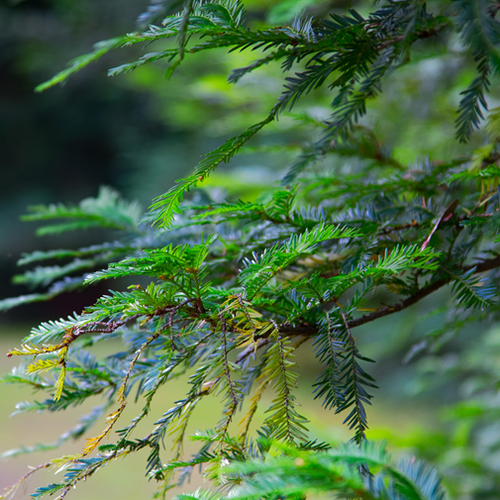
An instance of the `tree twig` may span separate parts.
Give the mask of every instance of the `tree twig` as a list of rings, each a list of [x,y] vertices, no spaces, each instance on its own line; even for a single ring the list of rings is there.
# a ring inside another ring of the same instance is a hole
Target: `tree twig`
[[[401,311],[415,304],[424,298],[435,292],[452,281],[452,277],[446,277],[435,281],[423,287],[414,294],[399,302],[391,306],[385,307],[347,322],[348,328],[354,328],[366,324],[375,320]],[[316,325],[306,325],[293,326],[289,325],[281,325],[279,330],[281,335],[288,336],[315,336],[318,332]],[[462,267],[461,270],[465,272],[475,268],[475,273],[485,272],[500,267],[500,255],[492,259],[485,260],[477,264]]]

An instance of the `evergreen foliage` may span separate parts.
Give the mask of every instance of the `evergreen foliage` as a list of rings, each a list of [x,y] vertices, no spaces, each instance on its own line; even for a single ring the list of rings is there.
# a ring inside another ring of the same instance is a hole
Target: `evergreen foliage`
[[[488,0],[436,2],[430,7],[415,0],[377,2],[370,14],[354,10],[320,19],[305,14],[288,26],[247,28],[242,3],[236,0],[155,2],[139,21],[144,24],[163,11],[163,22],[96,45],[92,53],[75,59],[67,69],[36,89],[41,92],[61,82],[111,50],[139,43],[148,45],[172,38],[172,43],[109,72],[116,76],[157,60],[166,60],[169,77],[189,54],[215,49],[256,52],[256,61],[227,75],[232,84],[267,64],[280,62],[285,75],[284,89],[267,116],[206,155],[191,174],[155,200],[146,214],[108,188],[77,206],[33,206],[25,219],[41,221],[40,236],[98,227],[113,231],[113,240],[86,248],[37,251],[21,258],[19,265],[39,265],[14,278],[16,282],[43,291],[0,301],[2,310],[51,297],[105,280],[125,278],[133,285],[111,292],[72,317],[41,324],[8,356],[27,356],[30,363],[5,376],[3,382],[27,384],[45,394],[39,402],[18,404],[17,411],[61,411],[96,395],[105,401],[54,443],[8,452],[14,454],[52,448],[85,434],[87,442],[79,454],[54,459],[39,467],[65,470],[62,480],[37,489],[33,498],[55,495],[61,500],[75,486],[110,462],[147,448],[146,476],[160,482],[159,498],[185,478],[196,465],[205,466],[205,474],[233,498],[302,498],[309,492],[330,491],[347,498],[440,499],[445,497],[434,469],[412,460],[393,465],[383,447],[366,440],[367,413],[376,385],[355,337],[355,328],[399,312],[444,288],[451,294],[457,329],[479,319],[497,320],[500,255],[498,251],[500,129],[498,109],[490,113],[484,144],[463,157],[423,160],[406,167],[382,150],[375,133],[363,120],[371,100],[381,93],[388,79],[414,55],[415,47],[432,37],[442,48],[456,42],[476,66],[476,77],[463,91],[457,110],[456,138],[466,144],[482,123],[494,74],[500,70],[498,4]],[[254,201],[213,199],[207,190],[202,197],[183,200],[221,164],[228,161],[262,130],[322,86],[331,91],[331,117],[318,125],[321,137],[300,152],[278,188]],[[353,442],[339,448],[308,440],[308,421],[296,398],[295,351],[305,342],[311,342],[323,370],[312,390],[327,409],[344,415]],[[204,398],[216,398],[222,408],[219,423],[192,436],[201,447],[191,458],[182,454],[190,417]],[[154,423],[149,433],[138,435],[139,422],[146,421],[158,391],[184,374],[190,377],[187,393]],[[125,349],[100,361],[86,350],[89,345],[120,338]],[[144,407],[129,423],[121,418],[133,388]],[[257,432],[253,421],[265,390],[275,393]],[[198,491],[178,499],[219,499],[223,493]],[[162,445],[168,436],[174,440],[174,457],[165,463]],[[93,423],[107,413],[106,427],[90,433]]]

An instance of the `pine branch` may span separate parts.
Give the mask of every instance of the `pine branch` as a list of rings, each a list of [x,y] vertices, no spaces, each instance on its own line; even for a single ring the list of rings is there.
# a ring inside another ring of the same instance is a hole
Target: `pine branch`
[[[440,500],[444,497],[435,471],[415,461],[393,465],[383,448],[366,441],[368,392],[374,381],[365,371],[352,329],[408,308],[448,285],[454,296],[446,329],[454,331],[473,322],[498,317],[494,299],[499,273],[491,273],[491,286],[485,286],[482,273],[500,268],[499,237],[498,111],[489,116],[487,144],[451,161],[421,160],[405,167],[367,124],[359,124],[373,99],[401,66],[429,56],[426,39],[437,35],[434,45],[441,52],[459,36],[464,50],[463,68],[473,55],[479,76],[462,92],[456,136],[464,142],[479,125],[487,102],[491,75],[500,69],[498,7],[490,0],[455,0],[452,18],[440,3],[429,7],[415,0],[382,3],[370,15],[351,10],[324,20],[298,15],[291,25],[254,29],[252,19],[243,26],[243,5],[237,0],[162,0],[149,6],[143,22],[162,12],[164,24],[101,43],[37,90],[60,83],[113,49],[129,45],[163,43],[159,49],[109,71],[113,76],[153,63],[166,63],[168,76],[193,54],[215,49],[259,52],[255,60],[229,74],[233,84],[252,71],[280,62],[285,86],[265,119],[229,139],[204,157],[192,173],[156,199],[145,218],[137,204],[125,202],[109,187],[77,205],[34,206],[26,219],[43,222],[40,235],[98,227],[115,232],[117,241],[76,249],[42,251],[23,256],[19,264],[45,263],[14,279],[20,284],[46,287],[44,292],[0,301],[0,309],[42,300],[110,278],[127,278],[135,283],[123,291],[111,291],[75,317],[41,324],[11,355],[28,356],[33,360],[4,378],[3,382],[23,384],[45,394],[43,399],[17,404],[17,412],[61,411],[98,396],[105,398],[104,407],[113,409],[103,430],[88,440],[82,455],[52,460],[49,466],[65,469],[64,479],[35,491],[34,499],[57,493],[62,500],[75,485],[113,461],[147,448],[146,475],[162,482],[159,497],[188,477],[195,466],[204,466],[206,477],[224,486],[219,495],[197,491],[188,497],[194,500],[222,500],[231,487],[234,498],[303,498],[310,493],[365,498]],[[187,204],[183,196],[199,186],[222,164],[244,150],[258,153],[301,151],[283,180],[287,189],[268,188],[259,198],[221,201],[220,193],[202,190]],[[294,393],[298,380],[294,360],[295,351],[312,337],[323,370],[315,385],[315,394],[328,409],[344,413],[357,445],[332,449],[328,444],[311,442]],[[308,107],[318,89],[332,92],[330,120],[299,114],[295,126],[312,126],[322,134],[311,146],[285,145],[246,146],[265,126],[309,95]],[[203,398],[217,395],[223,400],[220,423],[192,437],[199,447],[191,458],[184,457],[183,448],[192,416]],[[187,392],[137,439],[134,434],[143,426],[162,385],[178,381],[189,373]],[[85,432],[103,411],[101,407],[54,443],[24,448],[23,452],[48,449]],[[101,361],[85,349],[108,339],[122,339],[124,348]],[[115,432],[133,388],[143,405],[136,416]],[[264,403],[263,393],[270,387],[277,393],[264,414],[264,423],[253,438],[254,417]],[[389,297],[374,310],[365,308],[370,293],[380,290]],[[232,435],[232,422],[240,408],[247,407],[239,435]],[[174,446],[174,459],[165,463],[161,446],[170,435]],[[98,269],[84,278],[72,274]],[[443,328],[430,335],[442,340]],[[305,171],[319,160],[316,170]],[[422,40],[416,53],[412,44]]]
[[[403,300],[391,306],[386,307],[365,315],[359,318],[353,319],[348,321],[349,328],[354,328],[369,323],[378,319],[401,311],[415,304],[421,300],[447,285],[452,281],[451,277],[439,279],[425,286],[415,293]],[[290,326],[286,325],[280,325],[279,330],[281,335],[288,336],[302,335],[305,336],[314,336],[319,332],[315,326],[303,325]],[[475,269],[474,274],[485,272],[500,267],[500,257],[496,257],[492,259],[485,260],[474,266],[463,266],[462,271],[466,272]]]
[[[291,443],[305,440],[307,429],[305,425],[308,421],[295,410],[295,397],[292,393],[292,387],[296,386],[298,374],[292,371],[295,364],[292,360],[293,352],[288,339],[282,339],[275,324],[271,336],[272,335],[273,343],[266,353],[266,364],[263,372],[269,380],[274,382],[273,387],[277,394],[271,405],[266,412],[271,414],[264,420],[271,430],[271,436],[276,440],[284,440]]]
[[[198,164],[192,176],[181,180],[177,181],[177,185],[172,188],[164,195],[157,198],[151,208],[155,213],[155,224],[161,227],[167,227],[171,225],[175,215],[181,213],[180,203],[183,199],[184,194],[208,177],[212,171],[216,169],[219,164],[224,162],[227,163],[245,143],[261,130],[266,125],[272,122],[275,118],[278,109],[274,109],[265,120],[251,127],[241,134],[228,140],[218,148],[207,155],[203,161]]]

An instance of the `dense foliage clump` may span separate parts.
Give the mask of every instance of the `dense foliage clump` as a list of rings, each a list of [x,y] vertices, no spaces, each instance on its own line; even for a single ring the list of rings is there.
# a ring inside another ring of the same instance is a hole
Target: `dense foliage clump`
[[[37,489],[33,497],[56,494],[62,499],[71,488],[111,461],[147,448],[146,475],[160,482],[160,497],[186,477],[196,465],[205,466],[206,476],[238,498],[285,497],[302,498],[307,492],[334,491],[349,498],[440,499],[445,494],[434,470],[415,460],[392,464],[383,447],[366,440],[368,406],[376,384],[354,334],[356,328],[397,313],[444,288],[452,295],[449,324],[426,339],[423,349],[443,341],[443,335],[473,322],[496,321],[499,257],[500,110],[490,110],[481,147],[464,147],[456,157],[422,159],[407,166],[385,149],[365,116],[371,102],[414,57],[424,59],[458,45],[464,66],[476,68],[457,103],[456,141],[467,144],[484,119],[492,77],[500,69],[498,4],[487,0],[422,3],[415,0],[377,2],[372,11],[297,17],[290,26],[248,28],[242,3],[231,0],[163,3],[165,19],[140,31],[97,44],[93,53],[75,59],[68,68],[37,88],[41,91],[61,82],[110,50],[140,43],[159,43],[159,50],[109,71],[114,76],[164,59],[169,77],[191,54],[214,49],[253,51],[257,59],[227,76],[232,84],[264,66],[279,62],[285,74],[284,88],[267,116],[206,155],[192,173],[156,199],[147,214],[109,188],[75,206],[33,206],[27,219],[47,222],[39,231],[44,234],[99,227],[113,230],[113,239],[87,248],[36,252],[22,257],[20,264],[41,263],[15,280],[47,290],[0,302],[2,309],[42,300],[104,280],[123,278],[137,281],[124,290],[112,291],[72,317],[40,324],[10,356],[29,356],[31,362],[3,378],[5,382],[29,384],[49,394],[45,400],[19,405],[18,411],[60,411],[97,395],[104,401],[58,441],[88,436],[80,454],[53,460],[39,467],[66,468],[62,481]],[[323,86],[331,95],[331,115],[324,121],[300,114],[301,123],[320,132],[295,158],[279,185],[252,200],[222,199],[206,189],[187,199],[220,164],[228,161],[262,130]],[[296,400],[295,350],[310,341],[323,370],[312,389],[325,408],[344,415],[353,441],[339,448],[308,438],[308,419]],[[192,436],[201,446],[191,458],[183,455],[183,446],[190,418],[201,400],[215,397],[222,408],[219,423]],[[143,434],[138,434],[161,387],[189,374],[187,393]],[[108,339],[122,339],[124,349],[100,361],[85,349]],[[143,410],[128,423],[121,418],[134,387]],[[275,394],[257,431],[253,423],[264,393],[270,390]],[[162,443],[170,435],[174,441],[174,457],[165,462]],[[106,414],[106,426],[92,434],[91,426]],[[218,493],[198,490],[192,498],[216,498]],[[140,18],[149,19],[154,8]],[[54,258],[66,261],[53,266]]]

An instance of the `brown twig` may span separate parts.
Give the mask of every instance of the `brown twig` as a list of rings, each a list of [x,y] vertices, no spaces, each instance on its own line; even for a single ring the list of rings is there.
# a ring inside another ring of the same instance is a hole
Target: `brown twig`
[[[30,468],[30,470],[18,481],[13,485],[5,489],[6,493],[2,495],[0,495],[0,499],[4,499],[11,498],[11,495],[14,496],[18,488],[33,474],[39,470],[50,467],[54,464],[51,462],[46,462],[48,463],[41,464],[35,467]]]
[[[391,306],[387,306],[365,315],[347,322],[349,328],[354,328],[366,324],[375,320],[401,311],[415,304],[424,298],[430,295],[452,281],[451,277],[442,278],[425,286],[412,295]],[[281,325],[279,329],[280,334],[286,336],[296,336],[300,335],[309,337],[317,334],[318,332],[316,325],[306,325],[293,326],[289,325]],[[475,268],[475,273],[485,272],[500,267],[500,255],[494,258],[486,260],[476,264],[462,267],[461,270],[465,272]]]

